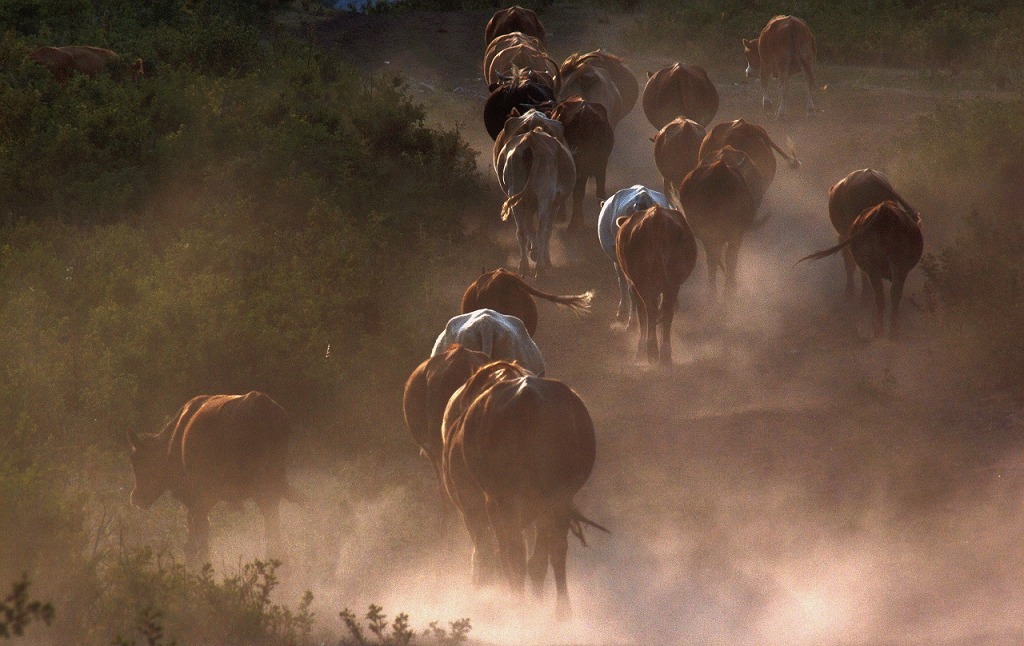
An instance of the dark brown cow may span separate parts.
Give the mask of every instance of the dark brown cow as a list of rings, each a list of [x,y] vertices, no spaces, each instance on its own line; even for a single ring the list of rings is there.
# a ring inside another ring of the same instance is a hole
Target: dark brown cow
[[[764,110],[768,113],[773,108],[768,95],[768,76],[778,78],[780,82],[780,91],[776,119],[784,114],[784,101],[790,74],[804,72],[806,80],[807,94],[806,107],[807,113],[815,110],[811,92],[815,84],[812,65],[816,50],[815,39],[806,23],[801,19],[791,16],[776,16],[770,20],[760,33],[759,37],[751,40],[743,39],[744,54],[747,64],[746,75],[751,77],[753,70],[758,69]]]
[[[572,500],[590,476],[596,456],[596,437],[591,417],[578,395],[560,381],[532,376],[513,363],[495,362],[482,367],[451,399],[445,415],[443,435],[445,440],[443,470],[446,486],[462,512],[474,542],[474,576],[479,581],[477,566],[496,551],[498,567],[513,590],[522,593],[528,572],[535,592],[541,593],[549,562],[554,572],[557,594],[557,617],[567,619],[570,613],[566,574],[567,536],[570,530],[583,541],[583,524],[599,527],[580,513]],[[523,531],[531,525],[537,527],[534,551],[528,560]]]
[[[290,430],[289,417],[282,407],[265,394],[254,391],[244,395],[204,395],[193,398],[182,407],[158,435],[140,435],[128,430],[135,487],[131,494],[131,502],[142,509],[149,508],[167,489],[187,508],[189,536],[186,551],[190,561],[202,563],[208,559],[209,529],[208,514],[217,502],[224,501],[237,504],[249,499],[254,499],[265,519],[267,555],[279,554],[281,542],[278,506],[282,498],[298,502],[302,499],[288,484],[285,471]]]
[[[682,179],[698,165],[700,148],[707,133],[704,127],[692,120],[680,117],[665,125],[652,140],[654,144],[654,156],[657,167],[663,178],[664,194],[672,199],[677,199],[675,192]]]
[[[729,146],[704,161],[685,177],[678,190],[679,202],[695,235],[701,242],[706,254],[710,290],[713,295],[716,291],[716,275],[719,268],[723,269],[727,293],[735,292],[735,278],[740,246],[747,231],[756,226],[755,220],[758,200],[750,186],[763,183],[756,167],[745,153]]]
[[[705,127],[712,121],[719,107],[719,95],[714,84],[709,78],[705,69],[699,66],[676,63],[653,73],[648,73],[649,78],[644,89],[642,104],[644,112],[648,120],[654,127],[659,129],[678,117],[685,117],[697,122]]]
[[[517,274],[500,268],[489,272],[485,272],[467,288],[463,295],[461,303],[461,312],[466,313],[485,308],[516,317],[522,320],[531,337],[536,333],[538,317],[535,297],[566,306],[577,312],[588,312],[593,295],[591,291],[576,295],[556,295],[541,291],[529,285]]]
[[[694,235],[682,214],[677,211],[655,206],[647,210],[620,218],[616,244],[616,257],[629,285],[637,306],[640,326],[640,337],[637,351],[638,359],[645,355],[650,362],[658,361],[671,366],[671,328],[679,289],[692,272],[696,263],[697,247]],[[657,339],[657,327],[660,323],[662,335],[660,354]]]
[[[839,243],[844,241],[855,219],[866,210],[886,200],[890,200],[900,203],[908,213],[918,213],[895,190],[885,175],[872,169],[862,169],[852,172],[830,188],[828,206],[830,219],[839,236]],[[846,274],[846,296],[852,299],[855,293],[854,276],[856,266],[850,247],[844,247],[842,253]],[[862,271],[862,296],[866,299],[871,298],[868,277]]]
[[[69,78],[74,71],[89,76],[94,76],[99,73],[109,65],[120,60],[119,55],[111,50],[92,46],[65,46],[59,47],[43,46],[38,48],[29,54],[29,59],[46,67],[56,79],[63,82]],[[126,70],[127,78],[136,81],[144,75],[142,59],[136,59]]]
[[[884,336],[885,297],[882,280],[891,280],[890,299],[890,337],[896,340],[899,330],[898,312],[906,277],[921,258],[923,251],[923,236],[920,225],[920,216],[915,212],[907,212],[899,202],[887,200],[862,212],[851,225],[846,240],[831,248],[809,255],[799,261],[819,259],[836,253],[848,247],[856,263],[867,275],[875,296],[874,332],[876,337]]]
[[[745,153],[759,170],[763,181],[763,185],[750,187],[754,194],[759,205],[767,189],[774,180],[777,166],[773,151],[777,153],[785,159],[791,169],[799,169],[800,163],[792,152],[783,151],[769,136],[764,128],[745,122],[742,118],[731,122],[724,122],[717,125],[708,133],[701,145],[699,155],[701,161],[710,159],[725,147],[730,146]]]
[[[469,379],[476,370],[490,361],[488,354],[468,349],[458,344],[452,344],[447,350],[422,362],[412,373],[405,384],[403,400],[403,412],[407,428],[425,456],[429,459],[442,486],[443,482],[441,473],[442,445],[441,427],[446,406],[452,394]]]
[[[576,53],[567,58],[560,68],[559,77],[560,89],[558,95],[561,100],[577,96],[605,107],[609,123],[614,127],[633,109],[638,92],[638,87],[635,78],[619,57],[600,50],[584,54]]]
[[[602,201],[607,198],[606,185],[606,174],[608,161],[614,145],[614,130],[609,122],[606,109],[603,105],[585,100],[577,96],[565,100],[556,105],[550,115],[564,126],[566,144],[572,153],[576,169],[576,182],[573,192],[573,211],[568,226],[569,232],[578,232],[583,229],[584,221],[582,209],[587,184],[591,176],[595,179],[597,198]]]
[[[497,138],[509,117],[516,111],[516,115],[524,113],[533,107],[555,101],[555,94],[542,77],[535,72],[521,70],[513,76],[505,78],[490,86],[491,92],[485,104],[483,116],[486,130],[493,140]]]
[[[514,6],[496,12],[485,26],[485,41],[489,44],[499,36],[515,32],[519,32],[534,37],[543,42],[546,35],[545,29],[534,11],[518,6]]]

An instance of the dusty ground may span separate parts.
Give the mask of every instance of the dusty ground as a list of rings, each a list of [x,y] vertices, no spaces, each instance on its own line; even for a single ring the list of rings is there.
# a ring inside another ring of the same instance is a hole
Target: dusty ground
[[[792,267],[795,260],[835,239],[826,215],[826,188],[853,169],[885,165],[893,137],[941,98],[941,92],[915,84],[912,72],[819,68],[821,113],[773,124],[762,117],[757,87],[743,83],[739,52],[734,65],[708,64],[723,98],[717,121],[742,117],[764,124],[777,141],[793,140],[804,166],[794,173],[782,165],[768,198],[776,216],[748,240],[741,259],[740,295],[728,306],[710,304],[704,296],[705,277],[700,267],[685,285],[675,328],[676,366],[669,372],[633,362],[634,335],[610,328],[617,299],[613,270],[592,235],[572,241],[556,230],[556,268],[541,286],[566,293],[597,289],[593,314],[582,319],[544,304],[537,339],[553,375],[574,387],[591,409],[598,433],[598,463],[577,501],[584,512],[613,529],[610,535],[590,533],[591,547],[570,547],[570,586],[577,617],[571,625],[554,625],[552,599],[538,605],[515,602],[500,591],[474,591],[468,584],[468,544],[455,520],[439,521],[442,505],[426,462],[417,460],[410,441],[407,456],[370,458],[318,482],[318,495],[338,509],[313,519],[304,510],[285,510],[294,532],[302,535],[304,578],[327,607],[375,602],[420,620],[472,617],[476,637],[500,643],[775,644],[1024,644],[1024,518],[1020,420],[1003,398],[981,401],[955,377],[959,350],[931,332],[917,309],[907,304],[904,343],[870,341],[867,315],[842,301],[839,259]],[[481,171],[491,180],[490,145],[480,118],[485,92],[479,69],[485,13],[339,16],[318,24],[318,41],[370,74],[391,69],[404,74],[435,125],[458,128],[480,154]],[[638,78],[672,61],[669,55],[630,51],[623,36],[633,17],[558,4],[542,16],[551,33],[549,49],[555,58],[601,46],[624,54]],[[653,132],[638,107],[619,127],[609,183],[612,191],[638,182],[659,187],[648,138]],[[510,224],[496,228],[502,252],[462,253],[464,261],[437,272],[437,296],[456,314],[459,293],[483,266],[511,265],[516,252]],[[930,196],[921,191],[906,194],[924,210],[928,248],[940,247],[955,216],[929,209]],[[398,433],[400,392],[380,403]],[[595,223],[598,205],[591,192],[586,203],[588,225]],[[496,218],[501,199],[496,187],[492,203],[480,206]],[[919,271],[908,290],[912,300],[921,291]],[[803,95],[794,90],[791,106],[800,107]],[[433,338],[423,338],[424,358]]]

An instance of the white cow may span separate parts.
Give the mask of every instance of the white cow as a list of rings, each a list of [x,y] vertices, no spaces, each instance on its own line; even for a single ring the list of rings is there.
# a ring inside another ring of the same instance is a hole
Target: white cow
[[[469,349],[486,353],[494,360],[515,361],[537,376],[544,376],[545,366],[539,349],[529,334],[524,324],[519,318],[503,314],[490,309],[480,309],[450,318],[445,330],[437,337],[430,356],[435,356],[443,352],[453,343],[457,343]]]
[[[575,186],[576,170],[572,155],[566,146],[541,128],[537,127],[509,141],[499,156],[501,183],[508,197],[501,209],[501,220],[507,220],[510,214],[514,217],[520,250],[519,273],[524,276],[529,268],[529,259],[533,259],[538,276],[541,266],[551,267],[549,247],[555,216]]]
[[[535,109],[531,108],[521,115],[515,110],[506,121],[501,133],[497,137],[493,146],[492,164],[502,190],[507,191],[502,174],[508,152],[508,144],[522,135],[538,127],[565,144],[564,127],[560,122]]]
[[[636,310],[625,276],[616,259],[616,239],[618,231],[616,219],[640,211],[644,211],[656,205],[670,209],[674,209],[667,197],[662,193],[641,185],[634,186],[620,190],[603,202],[598,221],[598,234],[601,247],[612,260],[617,276],[620,293],[620,300],[616,316],[617,321],[625,321],[628,327]]]

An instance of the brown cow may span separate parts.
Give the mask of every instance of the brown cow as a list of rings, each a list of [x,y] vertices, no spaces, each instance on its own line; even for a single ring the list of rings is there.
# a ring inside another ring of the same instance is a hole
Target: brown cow
[[[716,291],[716,275],[720,266],[723,270],[727,293],[735,292],[735,278],[739,250],[746,232],[758,225],[755,221],[758,199],[751,187],[762,184],[758,169],[744,152],[728,146],[709,159],[702,160],[701,164],[685,177],[678,190],[679,202],[695,235],[701,242],[706,255],[710,291],[713,296]]]
[[[167,489],[187,508],[189,533],[186,553],[190,561],[201,563],[208,559],[209,530],[208,512],[220,501],[238,504],[247,499],[254,499],[265,519],[267,554],[274,555],[280,552],[281,542],[278,506],[282,497],[299,503],[303,498],[288,485],[285,471],[290,427],[289,417],[282,407],[265,394],[253,391],[245,395],[202,395],[189,400],[157,435],[139,435],[130,429],[127,434],[131,447],[130,457],[135,479],[131,502],[142,509],[149,508]]]
[[[571,615],[566,575],[567,535],[570,530],[583,542],[584,524],[604,529],[583,516],[572,500],[589,477],[596,457],[596,436],[590,415],[577,394],[560,381],[532,376],[515,364],[500,361],[485,365],[451,398],[445,414],[443,472],[447,489],[461,511],[474,543],[474,580],[484,581],[486,559],[495,557],[501,572],[514,591],[522,592],[528,572],[535,592],[541,593],[549,562],[554,571],[557,594],[557,616],[563,619]],[[523,531],[531,525],[537,527],[533,553],[528,560]]]
[[[655,206],[647,210],[619,218],[619,229],[616,241],[616,258],[628,282],[638,310],[640,333],[637,352],[638,360],[645,355],[650,362],[658,361],[671,366],[671,329],[679,289],[692,272],[696,263],[697,247],[694,235],[682,214],[677,211]],[[657,327],[660,323],[662,334],[660,356],[657,339]]]
[[[68,80],[74,71],[91,77],[96,75],[112,63],[120,60],[119,55],[111,50],[92,46],[65,46],[59,47],[41,46],[28,55],[29,59],[46,67],[56,79],[62,82]],[[136,81],[144,75],[142,59],[136,59],[127,69],[127,75],[129,79]]]
[[[812,62],[816,52],[815,39],[804,20],[791,16],[776,16],[770,20],[762,30],[758,38],[742,41],[747,64],[746,75],[751,77],[754,69],[758,70],[762,95],[763,108],[767,112],[771,111],[772,105],[768,95],[768,76],[778,78],[780,83],[780,91],[776,119],[784,115],[784,101],[790,74],[804,72],[807,90],[806,111],[812,113],[815,109],[812,97],[812,90],[815,83],[812,66]]]
[[[541,291],[531,286],[517,274],[500,268],[489,272],[485,272],[468,287],[463,295],[461,303],[461,312],[466,313],[485,308],[516,317],[522,320],[531,337],[536,333],[538,317],[535,297],[569,307],[576,312],[588,312],[593,295],[592,291],[576,295],[556,295]]]
[[[458,344],[452,344],[443,352],[424,361],[412,372],[405,385],[403,400],[403,412],[407,429],[421,449],[421,453],[430,460],[439,482],[444,487],[441,472],[442,444],[441,427],[445,408],[451,395],[468,380],[477,369],[491,361],[487,354],[468,349]]]
[[[484,57],[482,70],[485,77],[488,73],[491,61],[497,53],[509,47],[525,44],[541,52],[545,51],[543,44],[537,38],[518,32],[505,34],[494,39],[486,48]]]
[[[886,200],[898,201],[908,213],[919,213],[905,201],[895,190],[885,175],[873,169],[862,169],[852,172],[829,189],[829,197],[828,206],[830,219],[839,236],[839,243],[844,241],[855,219],[866,210]],[[842,253],[846,275],[846,296],[852,299],[855,291],[854,282],[855,262],[850,247],[844,247]],[[862,296],[866,299],[870,299],[870,293],[868,276],[862,272]]]
[[[644,89],[642,103],[644,112],[648,120],[654,127],[659,129],[678,117],[684,117],[697,122],[705,127],[712,121],[719,108],[719,95],[715,86],[708,76],[706,70],[699,66],[676,63],[653,73],[648,73],[649,78]]]
[[[846,240],[831,248],[811,254],[798,262],[826,257],[849,247],[856,263],[868,277],[875,296],[874,331],[876,338],[884,335],[885,297],[882,280],[891,280],[890,299],[890,338],[897,339],[899,330],[898,312],[906,277],[921,258],[923,251],[923,240],[919,213],[906,211],[899,202],[887,200],[862,212],[851,225]]]
[[[603,105],[585,100],[576,95],[557,104],[550,115],[564,126],[566,143],[572,154],[577,173],[573,194],[573,209],[567,231],[578,232],[582,230],[584,223],[582,208],[589,177],[594,177],[597,198],[602,201],[607,198],[606,185],[607,164],[614,145],[614,130],[609,122],[606,109]]]
[[[559,87],[558,64],[541,49],[537,49],[528,44],[524,43],[506,47],[495,52],[488,65],[485,77],[490,89],[495,84],[523,70],[536,72],[536,78],[553,90],[557,94]]]
[[[724,122],[717,125],[708,133],[701,145],[699,155],[701,161],[710,159],[725,147],[730,146],[745,153],[759,170],[763,181],[762,185],[750,187],[754,194],[759,205],[767,189],[773,181],[777,167],[773,150],[785,159],[791,169],[799,169],[800,163],[792,152],[783,151],[769,136],[764,128],[745,122],[742,118],[729,122]]]
[[[534,37],[543,42],[546,35],[545,29],[534,11],[518,6],[514,6],[496,12],[485,26],[485,41],[489,44],[499,36],[514,32],[519,32]]]
[[[695,121],[683,117],[679,117],[665,125],[651,140],[654,144],[654,156],[657,167],[663,178],[664,194],[677,201],[676,189],[684,177],[698,165],[700,148],[707,133],[704,127]]]
[[[635,104],[639,89],[635,78],[620,58],[601,50],[583,54],[575,53],[565,60],[559,70],[560,84],[559,99],[563,100],[576,96],[603,105],[607,112],[609,123],[614,127],[630,112]]]

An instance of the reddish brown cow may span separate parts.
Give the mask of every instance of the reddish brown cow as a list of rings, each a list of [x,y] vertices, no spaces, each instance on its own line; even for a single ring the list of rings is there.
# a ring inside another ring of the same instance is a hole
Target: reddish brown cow
[[[651,140],[654,144],[654,154],[657,167],[663,178],[664,193],[672,199],[677,199],[675,192],[682,179],[698,165],[700,148],[707,133],[702,125],[684,117],[679,117],[664,126]]]
[[[92,46],[65,46],[59,47],[43,46],[38,48],[29,54],[29,59],[46,67],[56,79],[62,82],[67,80],[74,71],[89,76],[95,76],[113,62],[121,60],[119,55],[111,50]],[[137,80],[143,76],[143,64],[141,59],[136,59],[127,69],[127,77],[132,80]]]
[[[597,198],[602,201],[607,198],[605,181],[608,161],[614,145],[614,131],[608,119],[607,112],[604,106],[575,96],[565,100],[555,106],[550,115],[564,126],[565,140],[572,154],[577,174],[573,194],[573,211],[568,226],[569,232],[580,232],[583,228],[584,220],[582,210],[587,184],[591,176],[595,179]]]
[[[441,474],[442,444],[441,427],[445,409],[450,397],[479,368],[491,360],[487,354],[468,349],[458,344],[453,344],[443,352],[424,361],[412,372],[405,385],[403,400],[403,412],[407,428],[421,449],[421,453],[429,459],[442,486],[443,482]]]
[[[522,320],[531,337],[536,333],[538,316],[535,297],[568,307],[577,312],[588,312],[593,295],[592,291],[576,295],[557,295],[538,290],[530,285],[517,274],[500,268],[489,272],[485,272],[468,287],[463,295],[461,303],[461,312],[466,313],[485,308],[516,317]]]
[[[676,63],[654,73],[648,73],[649,78],[644,89],[642,104],[645,115],[652,125],[659,129],[678,117],[685,117],[693,120],[706,127],[713,119],[719,107],[719,96],[715,85],[709,78],[706,71],[701,66]]]
[[[557,617],[566,619],[571,614],[567,588],[566,563],[569,530],[583,540],[583,524],[600,527],[582,515],[572,500],[590,476],[596,456],[596,436],[590,415],[577,394],[560,381],[531,376],[514,364],[496,361],[481,368],[451,399],[444,418],[444,472],[446,487],[464,514],[466,525],[474,539],[474,566],[495,552],[500,570],[514,591],[522,592],[528,572],[536,594],[542,592],[549,562],[554,571],[557,594]],[[533,553],[527,558],[523,531],[532,524],[537,528]]]
[[[706,256],[710,290],[713,295],[716,290],[716,275],[720,266],[723,270],[727,292],[735,292],[735,278],[739,250],[746,232],[754,227],[758,201],[750,187],[763,183],[756,167],[745,153],[728,146],[711,158],[704,161],[685,177],[678,190],[679,202],[697,239],[701,240]]]
[[[784,101],[790,74],[801,72],[805,73],[807,91],[806,110],[812,113],[815,109],[812,97],[812,90],[815,84],[812,65],[816,50],[815,39],[804,20],[791,16],[776,16],[770,20],[760,33],[759,37],[751,40],[743,39],[744,55],[747,61],[746,75],[751,77],[753,70],[758,69],[764,110],[768,112],[773,108],[768,95],[768,76],[780,79],[780,91],[776,119],[784,114]]]
[[[546,35],[545,29],[534,11],[518,6],[514,6],[496,12],[485,26],[485,40],[488,44],[501,35],[518,32],[534,37],[543,42]]]
[[[290,427],[289,417],[282,407],[265,394],[254,391],[244,395],[204,395],[193,398],[182,407],[160,433],[153,435],[139,435],[129,429],[130,455],[135,481],[130,501],[141,509],[149,508],[167,489],[187,508],[189,534],[186,553],[190,561],[202,563],[208,559],[209,527],[208,513],[220,500],[236,504],[252,498],[264,514],[268,556],[279,554],[281,543],[278,505],[282,498],[297,501],[303,499],[288,484],[285,471]]]
[[[637,351],[638,359],[645,355],[650,362],[658,361],[671,366],[671,328],[679,289],[692,272],[696,263],[697,249],[695,237],[682,213],[655,205],[648,210],[621,217],[616,242],[616,257],[629,285],[637,306],[640,326],[640,337]],[[657,327],[660,323],[662,334],[660,355],[657,340]]]
[[[582,54],[577,52],[569,56],[562,64],[559,69],[559,76],[564,79],[570,77],[582,66],[591,66],[606,70],[613,82],[622,102],[623,115],[628,114],[634,107],[639,95],[639,86],[635,77],[622,58],[600,49],[591,52]],[[570,98],[572,94],[564,94],[562,98]]]
[[[923,236],[920,225],[920,216],[915,212],[907,212],[899,202],[887,200],[862,212],[854,221],[849,230],[846,240],[831,248],[811,254],[798,262],[826,257],[849,247],[856,263],[867,275],[875,296],[874,330],[876,338],[884,335],[885,297],[882,280],[891,280],[890,299],[890,338],[897,339],[899,330],[898,312],[906,277],[921,258],[923,251]]]
[[[701,161],[709,160],[726,146],[730,146],[745,153],[759,170],[763,181],[760,185],[750,187],[759,205],[767,189],[774,179],[777,168],[773,150],[785,159],[791,169],[797,169],[800,165],[794,154],[783,151],[769,136],[764,128],[745,122],[742,118],[731,122],[724,122],[717,125],[708,133],[701,145],[699,155]]]

